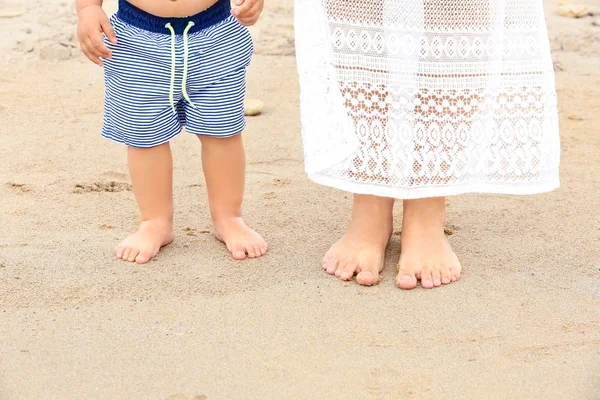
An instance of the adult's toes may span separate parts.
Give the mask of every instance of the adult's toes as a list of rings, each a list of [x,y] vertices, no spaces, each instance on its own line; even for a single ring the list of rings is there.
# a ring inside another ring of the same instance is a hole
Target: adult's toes
[[[379,274],[373,271],[368,270],[364,270],[359,273],[358,273],[356,277],[356,281],[361,285],[368,286],[376,284],[379,282]]]
[[[341,273],[340,278],[344,280],[350,280],[354,275],[358,268],[358,264],[354,262],[349,262]]]
[[[336,277],[341,277],[342,272],[344,271],[347,265],[347,262],[343,262],[343,261],[339,263],[338,264],[337,268],[334,273]]]
[[[443,265],[440,269],[441,279],[441,283],[445,285],[450,283],[451,281],[451,272],[449,268],[445,265]]]
[[[427,267],[424,267],[421,272],[421,286],[424,288],[429,289],[434,287],[431,268]]]
[[[404,268],[401,267],[399,272],[396,278],[396,283],[399,288],[406,289],[414,289],[417,285],[417,278],[414,270],[408,267]]]
[[[442,284],[441,277],[441,273],[438,266],[437,268],[433,269],[431,273],[432,277],[433,286],[436,287],[442,286],[440,285]]]
[[[461,272],[461,266],[459,265],[454,265],[449,268],[450,272],[451,281],[453,282],[458,280],[460,278]]]
[[[338,268],[339,260],[336,259],[332,257],[327,261],[326,272],[333,275],[337,269]]]
[[[404,273],[397,277],[396,282],[397,286],[402,289],[407,289],[407,290],[415,288],[417,285],[417,279],[415,275],[405,274]]]
[[[332,257],[329,251],[324,256],[322,260],[322,268],[325,270],[327,270],[330,265],[331,265]]]

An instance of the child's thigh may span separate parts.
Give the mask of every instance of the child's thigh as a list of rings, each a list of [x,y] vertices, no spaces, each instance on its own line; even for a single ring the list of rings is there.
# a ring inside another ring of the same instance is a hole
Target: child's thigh
[[[246,89],[246,68],[243,67],[215,82],[207,87],[190,94],[193,105],[185,103],[186,121],[186,131],[195,134],[225,137],[234,135],[243,131],[245,127],[244,100]]]
[[[112,58],[104,61],[105,83],[106,90],[105,101],[105,120],[106,128],[131,137],[141,143],[162,142],[171,138],[181,130],[180,118],[173,111],[170,98],[170,80],[171,74],[170,49],[167,35],[155,35],[129,26],[113,18],[113,23],[118,39],[117,45],[110,44]]]

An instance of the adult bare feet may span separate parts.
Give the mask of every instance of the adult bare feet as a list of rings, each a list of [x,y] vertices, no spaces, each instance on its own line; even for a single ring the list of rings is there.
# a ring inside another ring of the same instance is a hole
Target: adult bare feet
[[[352,220],[348,229],[344,236],[329,249],[322,262],[322,267],[330,274],[334,274],[342,280],[349,280],[356,274],[356,281],[362,285],[373,285],[379,283],[379,274],[383,267],[385,251],[392,232],[393,220],[392,216],[394,200],[392,199],[374,196],[356,194],[354,198]]]
[[[428,198],[413,200],[404,200],[403,220],[401,238],[401,252],[396,283],[401,289],[411,289],[417,286],[417,280],[420,280],[422,288],[433,288],[453,282],[459,279],[461,271],[461,266],[444,233],[445,219],[445,198]]]

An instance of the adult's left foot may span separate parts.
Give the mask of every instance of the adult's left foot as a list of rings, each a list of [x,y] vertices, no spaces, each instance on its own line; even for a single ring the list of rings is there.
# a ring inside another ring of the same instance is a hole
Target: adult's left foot
[[[453,251],[444,233],[445,219],[445,198],[428,198],[413,200],[404,200],[403,220],[401,238],[401,252],[396,283],[401,289],[411,289],[417,286],[417,281],[420,280],[423,288],[432,288],[451,283],[459,279],[461,271],[461,265],[456,255]]]

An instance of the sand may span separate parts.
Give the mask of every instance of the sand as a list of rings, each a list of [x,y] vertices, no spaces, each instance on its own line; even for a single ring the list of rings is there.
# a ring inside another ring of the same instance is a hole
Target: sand
[[[115,261],[112,248],[136,226],[137,213],[127,174],[124,148],[99,137],[102,115],[103,81],[101,70],[82,58],[75,45],[72,2],[0,0],[0,9],[27,5],[25,15],[0,19],[0,333],[0,399],[412,399],[600,399],[600,28],[592,25],[593,17],[570,19],[554,14],[559,0],[545,1],[557,74],[562,142],[561,188],[553,193],[529,197],[470,195],[449,199],[449,236],[465,267],[460,282],[437,290],[400,291],[393,285],[400,241],[396,234],[391,242],[381,284],[370,288],[339,281],[320,270],[320,258],[347,226],[351,196],[315,185],[304,176],[299,122],[298,88],[293,47],[292,0],[269,0],[261,23],[252,29],[258,48],[249,72],[248,95],[266,102],[262,116],[250,118],[245,136],[248,155],[248,177],[244,216],[270,241],[270,253],[260,260],[235,262],[211,234],[197,139],[184,133],[173,142],[175,165],[176,240],[151,263],[141,266]],[[586,0],[589,8],[600,7],[599,0]],[[399,226],[402,212],[398,206],[394,218]],[[115,0],[105,6],[114,11]]]

